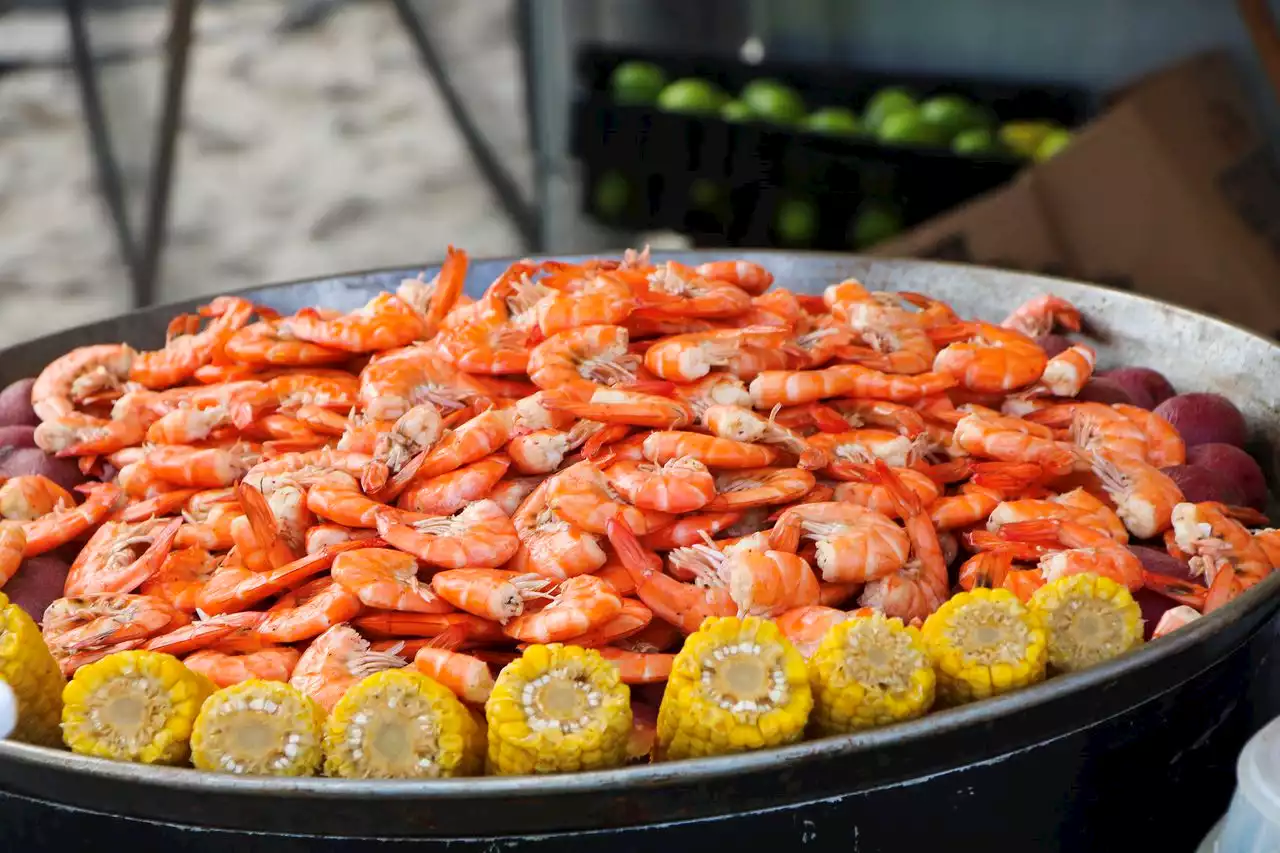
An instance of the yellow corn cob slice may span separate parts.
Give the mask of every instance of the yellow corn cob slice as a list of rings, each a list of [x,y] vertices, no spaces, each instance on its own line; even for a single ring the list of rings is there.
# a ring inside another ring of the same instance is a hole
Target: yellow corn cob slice
[[[836,624],[827,632],[809,662],[809,675],[814,697],[811,725],[818,734],[838,734],[919,717],[929,710],[934,701],[936,681],[933,667],[918,630],[904,625],[900,619],[875,612]]]
[[[62,730],[66,745],[75,752],[103,758],[152,764],[181,764],[188,761],[193,724],[205,699],[214,691],[210,680],[187,669],[172,655],[142,650],[116,652],[77,670],[63,692]]]
[[[594,650],[558,644],[528,646],[520,658],[502,668],[486,706],[489,772],[499,775],[536,774],[603,769],[624,765],[632,727],[632,716],[629,687],[621,682],[618,668]]]
[[[1059,672],[1070,672],[1096,665],[1141,645],[1143,641],[1143,622],[1140,608],[1125,587],[1108,578],[1091,573],[1062,576],[1035,591],[1030,601],[1030,609],[1039,615],[1047,635],[1048,667]]]
[[[349,778],[431,778],[476,775],[482,770],[483,735],[469,711],[450,690],[423,674],[407,669],[394,669],[372,674],[350,688],[334,707],[324,728],[325,775]]]
[[[28,614],[0,593],[0,679],[8,683],[17,701],[17,724],[10,738],[39,745],[58,746],[62,740],[59,725],[62,708],[62,695],[65,679],[43,640],[39,628]]]
[[[325,713],[317,703],[286,683],[253,679],[217,691],[206,700],[195,722],[191,740],[192,762],[198,769],[248,775],[311,776],[319,770],[323,758],[322,737]]]
[[[1011,691],[1042,680],[1046,670],[1046,637],[1038,617],[1022,605],[1012,593],[1004,589],[976,588],[954,596],[926,619],[920,632],[936,669],[938,700],[947,704],[958,704]]]
[[[733,753],[790,743],[802,737],[813,703],[805,660],[772,622],[753,617],[744,618],[707,618],[699,630],[688,637],[674,662],[659,710],[655,755],[660,761]]]

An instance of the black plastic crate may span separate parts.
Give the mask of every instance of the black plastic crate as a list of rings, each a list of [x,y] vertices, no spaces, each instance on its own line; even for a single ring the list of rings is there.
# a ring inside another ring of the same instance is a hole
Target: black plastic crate
[[[639,59],[662,67],[670,80],[694,76],[712,81],[733,95],[752,79],[771,78],[798,90],[810,108],[844,105],[861,113],[870,95],[887,86],[903,86],[922,98],[945,93],[959,94],[990,111],[999,121],[1043,118],[1073,128],[1095,113],[1099,99],[1078,87],[964,76],[901,74],[872,69],[779,62],[748,65],[732,58],[669,55],[659,52],[588,45],[578,53],[572,153],[599,174],[599,164],[638,175],[661,175],[664,197],[648,204],[653,218],[636,227],[668,227],[704,240],[725,240],[730,245],[775,245],[764,208],[793,193],[814,197],[820,209],[821,237],[812,248],[850,248],[837,221],[870,201],[892,204],[907,228],[1009,181],[1026,163],[1002,155],[962,156],[942,147],[883,144],[871,139],[828,136],[763,122],[730,123],[718,118],[670,114],[651,107],[614,104],[608,93],[609,76],[619,64]],[[752,202],[757,207],[739,208],[708,218],[707,211],[681,206],[679,188],[700,181],[726,187],[736,204]]]

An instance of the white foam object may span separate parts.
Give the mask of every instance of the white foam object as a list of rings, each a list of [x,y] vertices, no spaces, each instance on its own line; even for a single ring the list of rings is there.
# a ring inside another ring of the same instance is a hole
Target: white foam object
[[[16,727],[18,716],[17,699],[11,687],[4,681],[0,679],[0,740],[7,739]]]
[[[1226,814],[1201,845],[1197,853],[1271,853],[1280,849],[1280,718],[1276,718],[1260,730],[1247,742],[1237,761],[1237,787]]]

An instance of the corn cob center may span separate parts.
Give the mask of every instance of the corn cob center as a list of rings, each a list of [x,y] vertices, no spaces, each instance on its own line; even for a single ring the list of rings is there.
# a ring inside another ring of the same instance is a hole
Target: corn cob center
[[[603,696],[591,683],[590,673],[573,662],[551,669],[525,684],[521,697],[527,722],[531,730],[557,729],[564,734],[575,733],[590,725],[592,713],[600,707]]]
[[[912,687],[912,674],[930,666],[922,649],[906,631],[893,631],[887,622],[871,619],[857,620],[845,634],[845,654],[836,659],[835,670],[845,683],[853,682],[891,694],[904,693]]]
[[[724,710],[753,719],[788,702],[790,690],[782,659],[782,649],[751,642],[743,642],[715,648],[702,658],[701,686],[704,694]]]
[[[1015,612],[997,602],[977,600],[956,612],[951,623],[943,633],[952,647],[964,650],[965,657],[976,664],[988,666],[1000,664],[1014,665],[1020,662],[1032,640],[1030,628]]]
[[[364,775],[371,777],[439,776],[440,732],[435,710],[428,699],[402,683],[385,683],[370,690],[346,730],[346,745],[354,762],[363,765]]]
[[[217,759],[222,770],[234,773],[261,773],[286,769],[296,758],[301,748],[301,734],[290,728],[290,716],[282,706],[273,700],[260,697],[247,698],[229,697],[210,709],[206,720],[208,740],[218,743],[224,751]]]
[[[155,740],[164,729],[174,710],[166,688],[159,680],[143,673],[134,676],[109,680],[98,686],[86,704],[88,708],[87,720],[95,736],[130,754],[141,751]]]

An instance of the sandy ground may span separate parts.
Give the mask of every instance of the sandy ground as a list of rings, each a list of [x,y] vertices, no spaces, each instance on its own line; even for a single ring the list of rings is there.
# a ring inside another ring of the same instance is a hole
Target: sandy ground
[[[274,0],[244,0],[201,8],[171,210],[170,241],[159,283],[162,301],[285,279],[377,266],[420,263],[440,256],[451,241],[477,254],[520,253],[519,241],[473,164],[437,93],[387,4],[353,1],[317,29],[285,35],[272,31],[285,8]],[[0,78],[0,346],[128,309],[128,284],[94,180],[76,90],[69,69],[23,71]],[[519,60],[506,0],[425,0],[429,27],[493,145],[527,187],[530,171]],[[90,34],[97,44],[142,47],[145,56],[103,67],[104,93],[140,228],[148,152],[162,73],[157,51],[164,20],[158,10],[144,8],[96,16]],[[63,32],[58,17],[29,15],[0,27],[0,53],[62,51]]]

